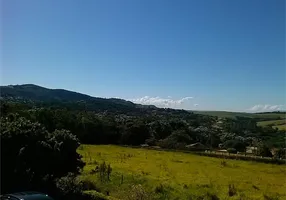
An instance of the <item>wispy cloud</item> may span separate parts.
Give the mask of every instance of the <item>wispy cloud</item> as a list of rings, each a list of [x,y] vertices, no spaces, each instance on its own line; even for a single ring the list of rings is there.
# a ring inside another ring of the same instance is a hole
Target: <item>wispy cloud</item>
[[[266,112],[277,111],[284,110],[285,109],[285,105],[273,105],[265,104],[267,105],[257,104],[259,105],[255,105],[249,109],[250,111],[255,112]]]
[[[194,98],[192,97],[184,97],[180,99],[173,99],[169,96],[166,98],[156,97],[144,96],[144,97],[132,99],[128,99],[131,101],[135,103],[147,105],[154,105],[158,107],[165,108],[177,108],[188,109],[189,106],[190,108],[189,102]]]

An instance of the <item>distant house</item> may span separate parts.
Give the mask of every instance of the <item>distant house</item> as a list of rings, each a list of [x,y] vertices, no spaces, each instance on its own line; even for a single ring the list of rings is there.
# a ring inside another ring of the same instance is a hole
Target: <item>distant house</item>
[[[216,151],[222,153],[226,153],[229,152],[225,149],[220,149],[222,150],[218,150]]]
[[[204,150],[208,148],[204,145],[198,142],[199,143],[190,144],[185,146],[186,148],[191,149],[197,149]]]
[[[149,147],[149,145],[147,144],[141,144],[141,147]]]
[[[249,154],[256,154],[258,150],[258,148],[253,146],[250,146],[246,147],[246,153]]]

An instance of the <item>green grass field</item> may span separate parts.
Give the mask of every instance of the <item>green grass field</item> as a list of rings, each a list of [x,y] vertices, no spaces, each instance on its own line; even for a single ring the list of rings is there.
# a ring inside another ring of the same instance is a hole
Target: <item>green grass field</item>
[[[275,128],[279,128],[277,129],[282,130],[286,131],[286,124],[282,124],[284,125],[276,125],[272,127]]]
[[[268,119],[277,119],[279,116],[281,119],[285,119],[286,117],[286,115],[282,113],[250,113],[238,112],[220,111],[191,111],[194,112],[196,114],[200,114],[214,116],[225,118],[234,118],[238,116],[239,117],[257,118]]]
[[[280,130],[286,130],[286,120],[284,119],[280,120],[273,120],[265,121],[261,121],[256,124],[259,126],[267,126],[272,125],[273,128],[278,128]]]
[[[109,192],[110,196],[120,199],[136,199],[133,195],[145,195],[145,199],[215,199],[214,194],[220,199],[268,199],[282,199],[286,199],[286,173],[285,165],[275,165],[245,161],[229,160],[200,156],[192,154],[141,149],[122,147],[110,145],[82,145],[78,151],[82,155],[86,165],[82,174],[79,178],[82,180],[88,180],[95,183],[97,188],[103,193]],[[112,170],[110,181],[101,182],[97,174],[90,174],[91,170],[95,168],[97,164],[103,161],[111,164]],[[234,185],[236,192],[234,196],[230,197],[229,192],[229,187],[230,183]]]
[[[281,125],[286,124],[286,120],[284,119],[280,120],[276,120],[262,121],[258,122],[258,125],[261,126],[265,126],[273,124],[274,125]]]

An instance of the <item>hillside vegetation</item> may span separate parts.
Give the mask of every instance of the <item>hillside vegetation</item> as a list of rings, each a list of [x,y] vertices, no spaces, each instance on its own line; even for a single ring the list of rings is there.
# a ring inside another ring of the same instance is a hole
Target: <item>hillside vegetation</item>
[[[285,191],[286,185],[285,180],[286,172],[284,166],[273,166],[273,165],[232,160],[224,160],[215,158],[203,157],[191,154],[175,152],[167,152],[152,150],[130,148],[106,145],[83,145],[78,152],[82,155],[86,165],[80,179],[94,183],[99,191],[104,193],[109,192],[110,196],[120,199],[127,199],[136,192],[144,195],[146,200],[148,196],[152,199],[211,199],[216,197],[220,199],[268,199],[274,198],[286,199],[286,195]],[[93,174],[91,170],[104,161],[112,166],[111,176],[109,181],[100,181],[98,174]],[[230,194],[229,185],[233,185],[235,191],[234,194]],[[133,191],[132,188],[137,186],[138,190]]]
[[[274,161],[285,158],[285,132],[268,126],[257,126],[258,118],[237,116],[233,118],[225,118],[194,113],[189,111],[157,108],[153,106],[144,106],[123,100],[98,98],[70,91],[58,89],[50,89],[28,84],[27,85],[7,86],[1,86],[1,140],[5,145],[1,146],[2,156],[1,174],[6,175],[1,177],[1,192],[9,193],[21,189],[37,190],[54,195],[59,199],[92,199],[88,190],[92,190],[91,193],[96,195],[101,191],[104,186],[94,184],[84,180],[79,182],[77,177],[85,166],[77,152],[79,144],[107,144],[137,146],[144,144],[152,146],[158,146],[163,149],[186,149],[188,145],[199,144],[203,149],[218,149],[223,148],[232,153],[246,152],[246,146],[255,146],[255,155],[265,157],[269,160]],[[182,183],[174,178],[177,185],[171,185],[175,194],[169,194],[173,197],[181,193],[180,184],[187,184],[183,187],[189,188],[187,180],[175,171],[169,171],[169,165],[162,164],[163,173],[169,173],[169,178],[173,176],[181,177],[187,183]],[[97,168],[93,170],[94,175],[99,173],[101,179],[105,178],[110,179],[110,173],[116,174],[116,166],[113,162],[114,170],[107,164],[95,164]],[[199,159],[185,161],[204,168],[206,164],[200,165],[203,159],[216,163],[215,158],[195,157]],[[124,176],[127,180],[130,179],[141,184],[141,176]],[[138,157],[143,168],[148,163],[140,152]],[[156,186],[158,182],[153,177],[147,187]],[[202,189],[189,189],[184,195],[190,195]],[[159,186],[156,192],[165,194],[165,186]],[[142,191],[146,189],[137,185],[132,189]],[[278,192],[281,197],[280,189],[274,189],[270,192]],[[132,165],[125,170],[138,169]],[[237,185],[230,185],[230,190],[236,190],[231,187],[241,187]],[[183,166],[184,174],[188,173],[186,166]],[[212,195],[208,188],[206,195]],[[253,181],[258,184],[259,177]],[[97,196],[97,200],[106,198]],[[186,174],[189,180],[193,178]],[[229,190],[222,187],[222,191]],[[216,167],[214,172],[219,173]],[[214,176],[208,175],[212,178],[216,180]],[[242,175],[237,170],[236,174]],[[112,154],[117,150],[111,150]],[[122,197],[118,195],[114,192],[115,196]],[[130,151],[128,156],[132,157]],[[119,190],[113,187],[114,191]],[[156,163],[152,157],[152,162]],[[218,177],[218,182],[222,181]],[[164,199],[159,193],[159,197]],[[100,150],[99,154],[104,153]]]

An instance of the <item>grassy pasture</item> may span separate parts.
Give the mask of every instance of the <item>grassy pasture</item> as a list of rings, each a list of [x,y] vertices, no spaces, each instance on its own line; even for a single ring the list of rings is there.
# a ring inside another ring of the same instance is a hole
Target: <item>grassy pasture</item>
[[[265,121],[261,121],[256,124],[259,126],[267,126],[272,125],[273,128],[278,128],[280,130],[286,130],[286,119],[282,119],[280,120],[273,120]]]
[[[274,125],[274,126],[286,124],[286,120],[284,119],[280,120],[276,120],[262,121],[258,122],[257,125],[262,126]]]
[[[220,199],[276,199],[286,199],[286,171],[285,166],[234,160],[225,160],[191,154],[176,152],[170,152],[142,149],[138,149],[108,145],[82,145],[78,151],[82,155],[86,165],[82,174],[79,178],[83,180],[88,180],[95,183],[97,188],[103,193],[109,193],[110,196],[120,199],[134,199],[134,195],[141,191],[152,199],[216,199],[211,195],[215,195]],[[97,164],[103,161],[110,163],[113,169],[112,170],[110,181],[101,182],[96,174],[90,174],[91,170],[95,168]],[[233,184],[235,195],[231,196],[229,186]]]
[[[271,120],[272,119],[276,119],[280,117],[281,119],[285,119],[286,117],[286,115],[283,113],[252,113],[238,112],[220,111],[191,111],[197,114],[200,114],[214,116],[225,118],[245,117],[252,118],[258,118],[267,120],[267,119]]]
[[[275,128],[279,128],[277,129],[282,130],[286,131],[286,124],[282,124],[284,125],[276,125],[272,127]]]

